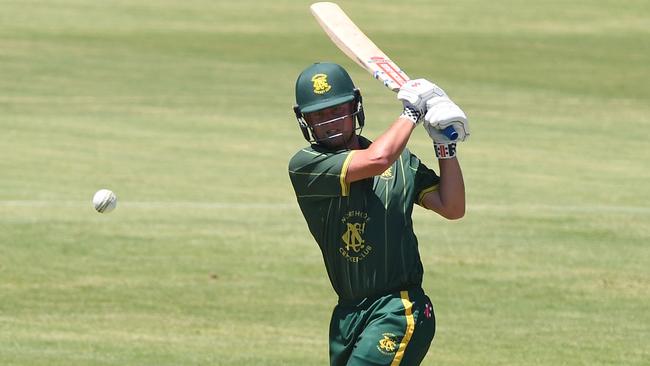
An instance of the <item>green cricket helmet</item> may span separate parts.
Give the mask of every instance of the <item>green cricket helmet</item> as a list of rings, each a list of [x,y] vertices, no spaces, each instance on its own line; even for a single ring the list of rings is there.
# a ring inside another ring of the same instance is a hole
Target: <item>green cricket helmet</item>
[[[312,140],[309,135],[308,129],[310,128],[304,119],[303,114],[317,111],[353,101],[356,101],[356,112],[354,112],[360,127],[356,129],[362,128],[364,124],[364,118],[360,92],[354,85],[351,78],[344,68],[337,64],[325,62],[319,62],[313,64],[304,70],[299,76],[295,84],[296,104],[294,110],[304,137],[310,142],[318,142],[315,138]]]

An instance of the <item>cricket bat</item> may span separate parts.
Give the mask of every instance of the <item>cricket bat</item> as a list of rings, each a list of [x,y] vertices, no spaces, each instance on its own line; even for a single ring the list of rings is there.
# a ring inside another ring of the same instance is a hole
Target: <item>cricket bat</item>
[[[337,4],[330,2],[317,2],[310,6],[311,12],[322,28],[337,47],[351,59],[394,92],[398,92],[401,86],[410,80],[406,73],[370,40],[354,23]],[[452,141],[458,139],[458,134],[451,125],[442,132]]]

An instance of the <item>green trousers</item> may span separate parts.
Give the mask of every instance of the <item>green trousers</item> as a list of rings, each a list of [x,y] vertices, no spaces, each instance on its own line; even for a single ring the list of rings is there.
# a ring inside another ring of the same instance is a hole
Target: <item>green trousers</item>
[[[353,302],[340,300],[333,312],[330,324],[330,364],[334,366],[375,365],[419,365],[426,354],[435,334],[435,318],[431,301],[420,287]]]

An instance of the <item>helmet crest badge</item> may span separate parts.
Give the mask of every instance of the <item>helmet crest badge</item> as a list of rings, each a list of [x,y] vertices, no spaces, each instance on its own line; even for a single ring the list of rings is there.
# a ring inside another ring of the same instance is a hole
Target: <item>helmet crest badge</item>
[[[313,83],[313,92],[316,94],[323,94],[329,91],[332,87],[328,83],[326,74],[318,73],[320,74],[316,74],[310,79]]]

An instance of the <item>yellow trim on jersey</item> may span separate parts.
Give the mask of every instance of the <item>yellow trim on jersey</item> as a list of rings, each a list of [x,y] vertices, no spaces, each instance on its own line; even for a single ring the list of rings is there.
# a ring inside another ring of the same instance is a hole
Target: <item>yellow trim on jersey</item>
[[[348,166],[351,160],[351,158],[355,151],[350,151],[343,164],[341,171],[340,177],[340,181],[342,196],[345,196],[344,197],[349,195],[349,185],[345,180],[347,173]]]
[[[390,366],[398,366],[401,362],[403,358],[406,348],[414,332],[415,325],[414,318],[412,314],[412,303],[411,303],[408,295],[408,291],[401,291],[400,294],[405,310],[405,312],[407,323],[405,334],[401,342],[397,352]]]
[[[426,208],[423,203],[424,196],[427,194],[438,190],[439,186],[437,183],[436,185],[423,189],[420,193],[418,197],[418,205],[419,205]]]

